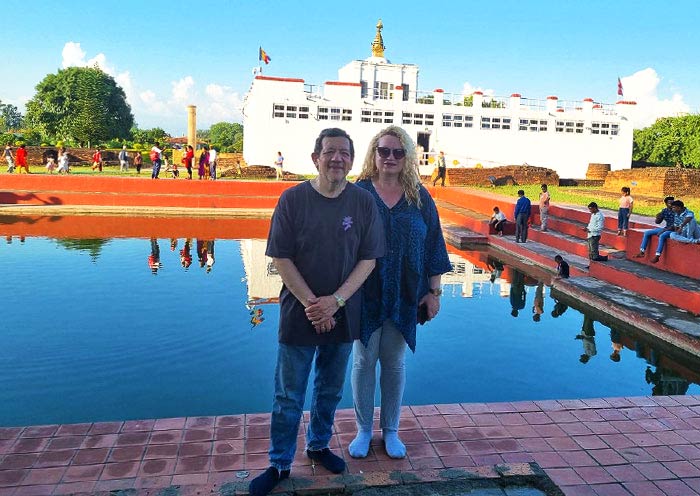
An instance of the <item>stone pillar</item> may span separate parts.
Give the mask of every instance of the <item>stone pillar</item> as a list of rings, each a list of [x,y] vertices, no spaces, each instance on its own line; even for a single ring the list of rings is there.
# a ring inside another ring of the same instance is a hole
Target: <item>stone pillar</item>
[[[187,107],[188,115],[188,124],[187,139],[188,145],[192,145],[196,151],[196,105],[190,105]]]

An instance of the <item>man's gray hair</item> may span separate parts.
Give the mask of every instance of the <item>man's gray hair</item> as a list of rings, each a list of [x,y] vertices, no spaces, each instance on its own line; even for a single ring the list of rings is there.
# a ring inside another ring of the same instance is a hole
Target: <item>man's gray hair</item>
[[[354,155],[355,155],[353,142],[347,132],[339,128],[327,128],[322,130],[315,142],[314,150],[314,154],[318,155],[321,153],[323,146],[323,138],[329,138],[339,137],[346,138],[349,142],[351,159],[354,160]]]

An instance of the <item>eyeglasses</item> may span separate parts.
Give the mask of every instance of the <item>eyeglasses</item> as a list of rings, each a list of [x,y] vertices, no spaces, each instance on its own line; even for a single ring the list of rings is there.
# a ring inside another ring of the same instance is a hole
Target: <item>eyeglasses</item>
[[[403,159],[406,155],[406,151],[402,148],[397,148],[393,149],[386,147],[377,147],[376,150],[379,156],[384,159],[388,158],[392,153],[394,158],[398,160]]]

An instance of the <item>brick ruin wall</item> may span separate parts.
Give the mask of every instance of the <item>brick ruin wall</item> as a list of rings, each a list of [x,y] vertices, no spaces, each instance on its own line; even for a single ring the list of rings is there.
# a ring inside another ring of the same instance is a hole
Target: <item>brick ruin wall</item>
[[[448,168],[447,173],[449,179],[450,185],[456,186],[479,185],[477,186],[506,185],[547,184],[559,185],[559,177],[557,173],[550,169],[532,166],[506,166],[491,168]]]
[[[700,191],[700,170],[665,167],[642,168],[612,171],[606,175],[603,190],[618,192],[624,186],[630,187],[633,194],[665,196],[669,195],[679,197],[690,196],[697,197]]]

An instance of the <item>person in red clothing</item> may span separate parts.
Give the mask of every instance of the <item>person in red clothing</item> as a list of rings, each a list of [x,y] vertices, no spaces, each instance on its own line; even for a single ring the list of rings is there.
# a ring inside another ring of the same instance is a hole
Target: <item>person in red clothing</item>
[[[96,150],[92,157],[92,170],[99,169],[99,172],[102,172],[103,168],[103,162],[101,152],[99,148],[96,148]]]
[[[26,146],[23,142],[19,147],[16,152],[16,162],[18,169],[18,173],[22,173],[23,167],[25,171],[28,175],[30,173],[27,161],[27,155]]]
[[[192,180],[192,171],[194,159],[194,150],[192,145],[187,145],[186,154],[183,156],[182,161],[186,168],[188,173],[188,179]]]

